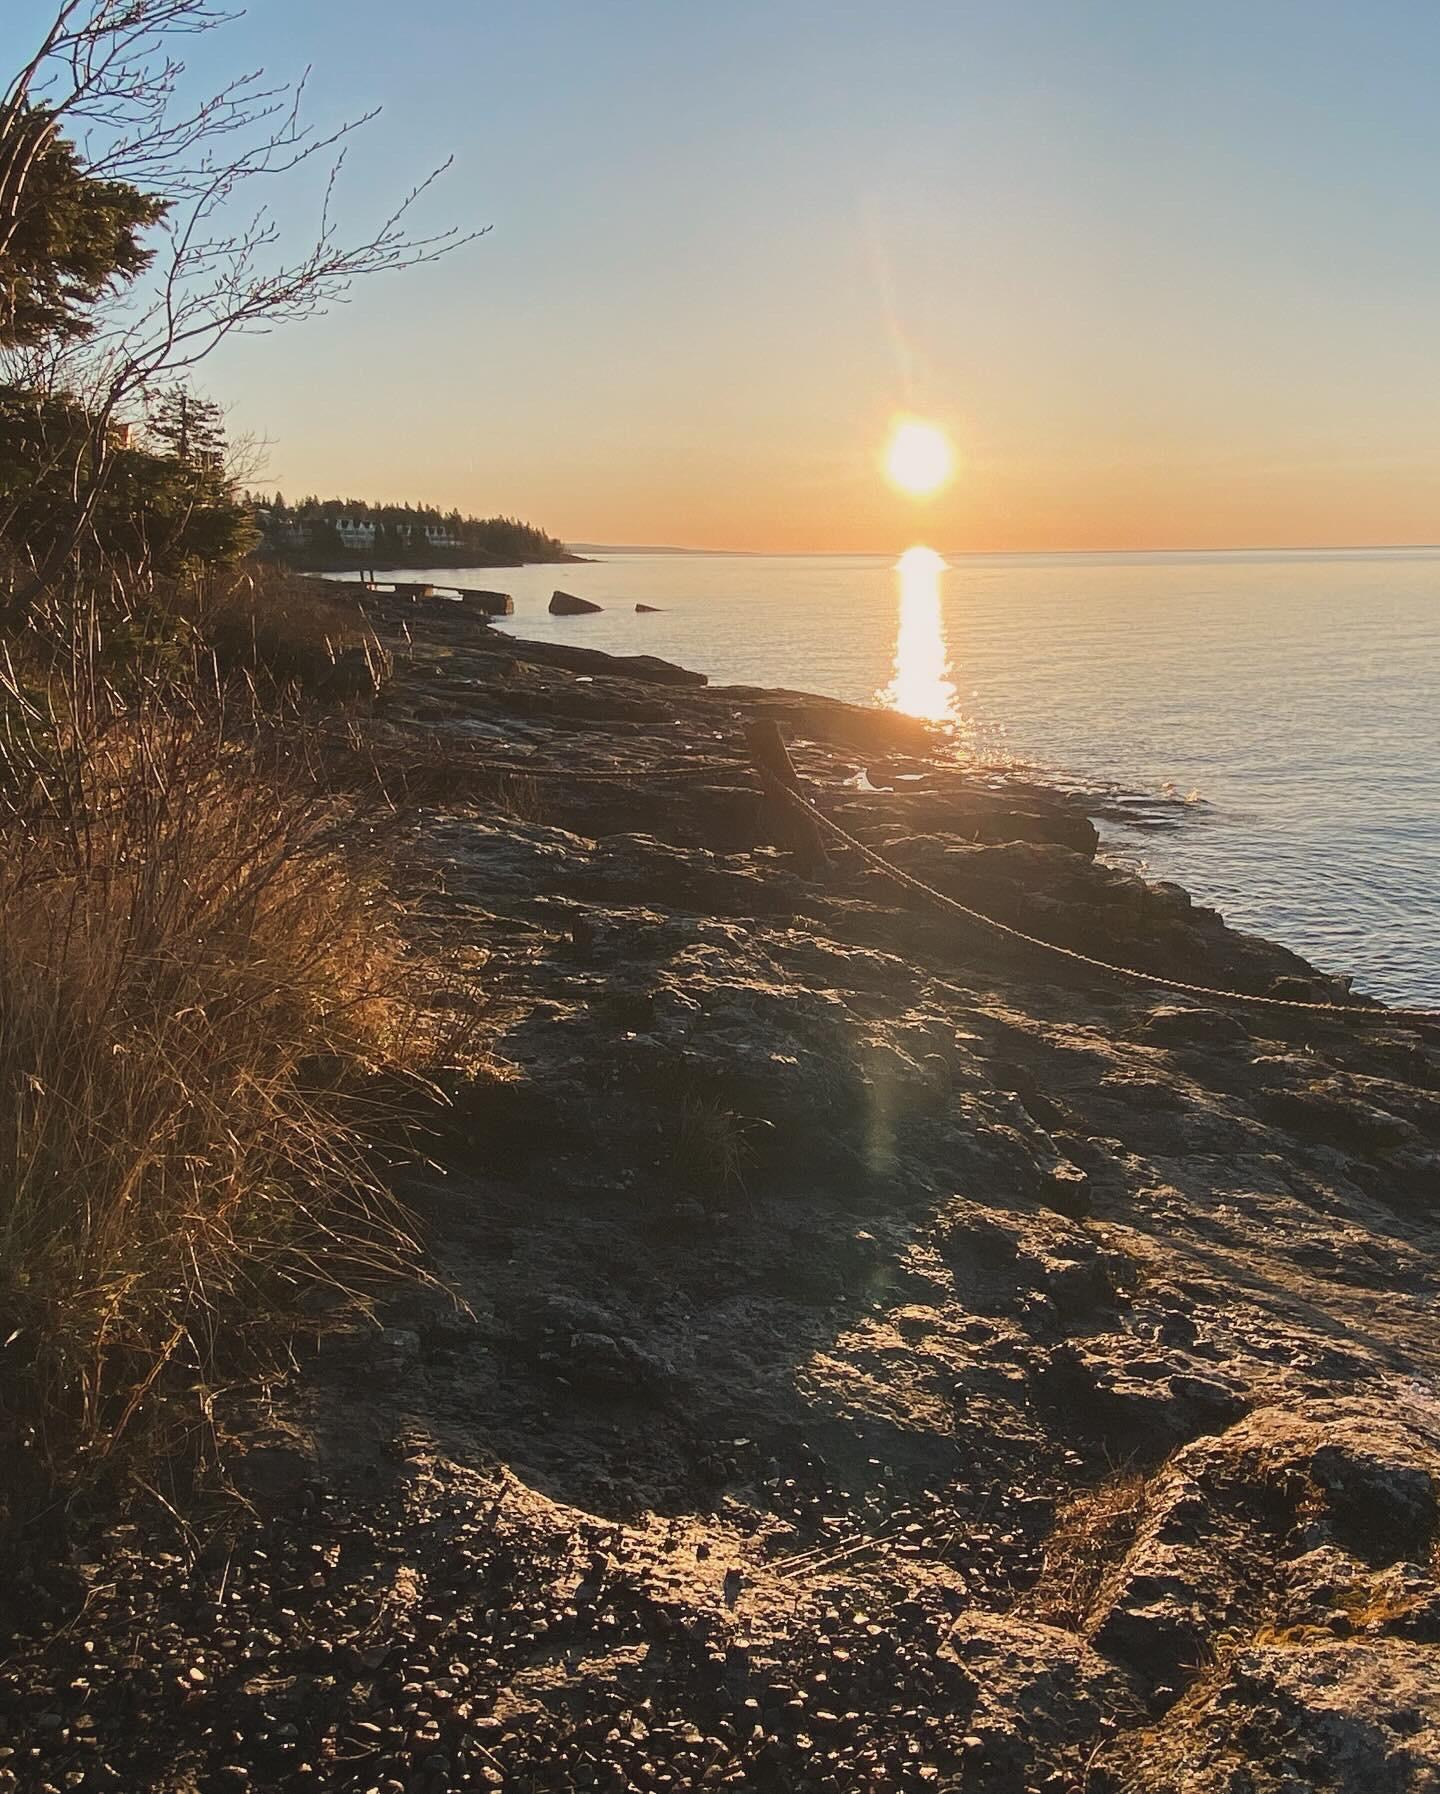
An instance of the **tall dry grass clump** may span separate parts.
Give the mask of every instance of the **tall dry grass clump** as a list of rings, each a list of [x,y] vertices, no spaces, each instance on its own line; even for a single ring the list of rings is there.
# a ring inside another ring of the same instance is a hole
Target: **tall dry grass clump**
[[[1044,1550],[1044,1575],[1024,1604],[1025,1611],[1034,1617],[1072,1631],[1083,1628],[1109,1575],[1134,1541],[1144,1515],[1147,1480],[1141,1472],[1127,1468],[1116,1472],[1098,1485],[1080,1492],[1060,1509]]]
[[[298,575],[272,563],[250,561],[240,567],[209,570],[193,579],[180,603],[225,673],[240,670],[271,684],[293,685],[308,694],[334,698],[362,697],[378,692],[389,670],[389,657],[363,616],[359,586]]]
[[[238,726],[221,700],[203,706],[172,690],[107,708],[84,683],[51,670],[45,705],[13,670],[0,683],[5,710],[0,756],[0,1418],[0,1437],[23,1438],[49,1467],[108,1455],[183,1390],[202,1400],[239,1335],[275,1317],[290,1293],[322,1280],[353,1286],[409,1252],[404,1218],[372,1173],[364,1139],[376,1079],[415,1071],[427,1049],[392,903],[356,848],[375,825],[362,797],[330,791],[300,727]]]

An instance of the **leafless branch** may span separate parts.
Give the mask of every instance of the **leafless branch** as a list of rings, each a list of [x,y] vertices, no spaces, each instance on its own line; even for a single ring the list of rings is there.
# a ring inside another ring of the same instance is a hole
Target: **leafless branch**
[[[407,221],[450,162],[419,180],[382,221],[355,240],[341,236],[334,209],[349,136],[376,116],[373,110],[322,132],[302,119],[308,72],[294,83],[275,84],[260,69],[238,76],[196,104],[181,102],[185,65],[178,52],[185,39],[213,31],[237,16],[205,0],[65,0],[34,51],[0,97],[0,262],[22,215],[26,182],[40,155],[59,133],[75,142],[87,175],[127,181],[168,202],[154,263],[134,291],[112,305],[82,352],[57,352],[46,379],[54,382],[61,362],[73,388],[83,387],[92,427],[76,472],[76,543],[88,525],[103,481],[113,426],[151,385],[184,376],[232,334],[261,332],[320,312],[343,300],[357,277],[427,264],[485,233],[452,228],[429,234],[412,232]],[[284,251],[275,221],[263,201],[236,219],[251,184],[287,174],[326,155],[330,163],[314,235],[297,253]]]

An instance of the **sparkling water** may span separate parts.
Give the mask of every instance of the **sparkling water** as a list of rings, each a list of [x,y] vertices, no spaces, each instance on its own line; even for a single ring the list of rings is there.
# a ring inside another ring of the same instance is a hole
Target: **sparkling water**
[[[500,587],[515,596],[514,633],[671,658],[721,681],[786,686],[890,704],[950,720],[981,761],[1027,766],[1106,797],[1105,849],[1219,907],[1231,923],[1286,943],[1329,971],[1353,974],[1357,988],[1395,1001],[1440,1004],[1440,550],[1088,555],[821,557],[615,552],[581,566],[434,573],[435,583]],[[600,615],[555,619],[545,609],[556,585],[605,605]]]

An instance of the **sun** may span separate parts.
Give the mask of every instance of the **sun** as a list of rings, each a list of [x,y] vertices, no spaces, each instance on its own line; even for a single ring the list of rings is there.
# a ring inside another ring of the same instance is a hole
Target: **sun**
[[[890,482],[900,490],[914,497],[928,496],[944,485],[950,477],[953,466],[953,453],[948,439],[939,427],[922,419],[911,418],[899,422],[893,430],[885,452],[885,469]]]

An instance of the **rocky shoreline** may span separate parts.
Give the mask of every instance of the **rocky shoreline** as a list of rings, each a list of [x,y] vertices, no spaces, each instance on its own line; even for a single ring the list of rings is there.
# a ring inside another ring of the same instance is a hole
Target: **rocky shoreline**
[[[205,1521],[73,1516],[55,1552],[12,1570],[0,1594],[9,1645],[0,1691],[0,1789],[661,1791],[1283,1794],[1440,1789],[1440,1327],[1440,1054],[1436,1030],[1210,1005],[1098,978],[920,907],[866,864],[798,857],[746,764],[745,724],[779,722],[808,791],[852,834],[922,880],[1031,933],[1168,978],[1325,1001],[1347,994],[1296,956],[1102,860],[1085,803],[1019,780],[978,776],[922,723],[801,693],[713,687],[664,663],[508,638],[448,605],[375,602],[396,670],[372,725],[376,752],[430,782],[416,834],[415,946],[435,963],[441,1008],[483,988],[494,1075],[457,1086],[432,1166],[405,1174],[436,1282],[396,1293],[376,1323],[321,1315],[286,1384],[226,1412],[234,1475],[250,1506]]]

